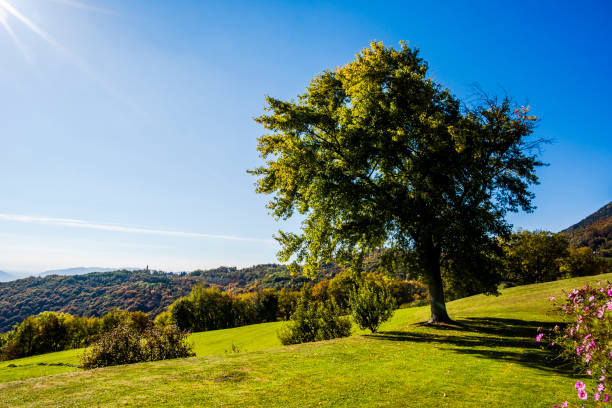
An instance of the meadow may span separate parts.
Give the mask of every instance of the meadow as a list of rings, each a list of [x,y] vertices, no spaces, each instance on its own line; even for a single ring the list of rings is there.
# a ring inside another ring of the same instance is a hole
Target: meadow
[[[51,365],[59,363],[77,365],[79,350],[71,350],[0,363],[0,406],[13,407],[165,406],[308,407],[328,406],[423,407],[549,407],[572,396],[573,383],[579,376],[554,358],[535,341],[536,328],[552,326],[559,318],[551,313],[550,296],[562,296],[564,291],[595,280],[612,280],[612,274],[608,274],[503,289],[499,297],[479,295],[449,302],[448,309],[458,326],[427,327],[420,323],[428,319],[429,307],[401,309],[373,335],[356,329],[350,338],[282,347],[275,334],[283,323],[270,323],[192,334],[190,338],[197,356],[192,358],[145,363],[83,371],[75,367]]]

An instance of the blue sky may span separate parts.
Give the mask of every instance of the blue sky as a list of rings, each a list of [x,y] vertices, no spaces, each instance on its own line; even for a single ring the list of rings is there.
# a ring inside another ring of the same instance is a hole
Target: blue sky
[[[463,98],[470,95],[475,82],[492,94],[508,93],[543,118],[537,133],[555,142],[545,147],[541,157],[551,165],[540,170],[541,185],[535,188],[537,211],[509,217],[516,228],[562,230],[612,200],[612,131],[607,97],[612,93],[611,6],[606,2],[410,2],[299,2],[235,2],[127,0],[0,0],[0,221],[0,270],[29,273],[72,266],[145,267],[176,271],[227,265],[246,265],[275,261],[276,245],[270,238],[279,228],[296,229],[297,221],[279,225],[265,210],[266,197],[253,193],[253,178],[244,171],[259,164],[254,146],[262,130],[251,120],[262,112],[265,94],[288,99],[302,92],[314,74],[347,62],[373,39],[395,47],[401,39],[419,47],[435,78]]]

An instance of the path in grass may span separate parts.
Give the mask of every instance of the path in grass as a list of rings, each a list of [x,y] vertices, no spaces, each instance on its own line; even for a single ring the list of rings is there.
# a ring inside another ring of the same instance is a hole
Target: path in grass
[[[428,308],[400,309],[377,335],[366,335],[325,342],[278,348],[276,333],[280,323],[275,323],[193,334],[197,355],[217,354],[214,356],[158,362],[67,373],[35,379],[0,384],[0,406],[115,406],[119,405],[214,406],[422,406],[485,407],[492,406],[549,407],[570,392],[573,376],[553,367],[553,363],[533,339],[537,327],[554,322],[555,316],[546,314],[550,307],[547,298],[595,279],[579,278],[507,289],[498,297],[475,296],[449,303],[449,312],[462,325],[448,328],[427,328],[415,324],[427,318]],[[58,352],[49,355],[33,357],[45,361],[61,359]],[[247,353],[229,353],[232,342]],[[0,365],[0,377],[8,369]],[[612,275],[604,275],[598,279],[612,279]],[[28,392],[34,386],[36,393]]]

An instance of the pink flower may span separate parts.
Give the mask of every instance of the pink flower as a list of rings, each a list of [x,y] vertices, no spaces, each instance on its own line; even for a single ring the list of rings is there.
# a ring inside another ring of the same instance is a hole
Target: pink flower
[[[536,337],[536,341],[539,342],[540,342],[542,338],[545,335],[542,333],[538,334]]]
[[[610,400],[610,396],[606,393],[604,393],[604,402],[609,402]]]
[[[602,384],[598,384],[597,389],[598,392],[600,392],[604,390],[605,388],[606,387]]]
[[[609,289],[608,292],[608,296],[612,297],[612,289]]]
[[[582,400],[586,400],[588,397],[588,395],[584,389],[580,389],[578,392],[578,398],[580,398]]]
[[[585,390],[586,386],[582,381],[577,381],[575,384],[575,388],[578,390]]]
[[[600,394],[599,393],[595,393],[594,395],[594,399],[595,401],[599,401],[600,397]]]
[[[555,300],[555,296],[551,296],[549,299],[550,302],[551,300],[551,302]]]
[[[562,408],[568,407],[568,401],[564,401],[561,405]]]

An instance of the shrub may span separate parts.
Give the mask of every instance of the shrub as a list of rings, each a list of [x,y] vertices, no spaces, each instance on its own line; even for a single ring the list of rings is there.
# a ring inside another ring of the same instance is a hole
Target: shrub
[[[289,322],[284,325],[279,332],[278,336],[282,344],[286,345],[325,340],[341,337],[346,337],[350,335],[351,329],[351,324],[348,318],[339,315],[337,306],[332,301],[322,302],[318,302],[313,299],[312,293],[310,287],[305,286],[300,295],[296,309]]]
[[[365,280],[358,288],[351,293],[351,298],[350,303],[353,320],[358,324],[361,329],[369,329],[372,333],[376,332],[381,323],[387,320],[391,317],[396,306],[395,301],[391,294],[388,285],[382,280],[377,281]]]
[[[85,351],[81,358],[82,367],[86,369],[140,362],[189,357],[194,355],[190,346],[186,341],[186,332],[181,331],[174,325],[163,327],[150,327],[142,331],[128,324],[122,324],[101,335],[98,341]]]
[[[551,346],[559,345],[563,355],[572,359],[589,375],[593,378],[593,388],[588,391],[586,385],[579,380],[575,385],[578,398],[581,402],[591,397],[596,401],[608,402],[610,398],[609,391],[612,366],[612,287],[610,283],[603,285],[599,281],[596,286],[587,285],[582,288],[572,290],[557,310],[569,321],[566,328],[562,329],[557,326],[553,332]],[[536,337],[536,341],[541,341],[545,334],[540,332]],[[568,406],[566,401],[562,406]],[[554,296],[549,300],[554,301]]]

